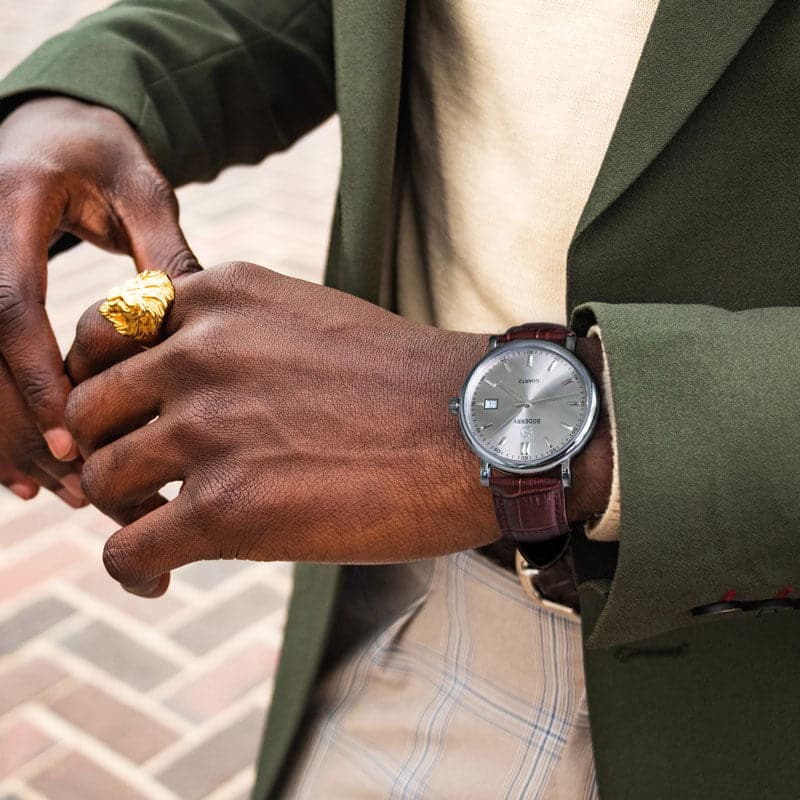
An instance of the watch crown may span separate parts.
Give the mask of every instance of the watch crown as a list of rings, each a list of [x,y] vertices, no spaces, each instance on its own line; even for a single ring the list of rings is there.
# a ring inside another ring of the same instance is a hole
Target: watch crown
[[[448,403],[448,409],[451,414],[458,414],[460,405],[459,397],[451,397]]]

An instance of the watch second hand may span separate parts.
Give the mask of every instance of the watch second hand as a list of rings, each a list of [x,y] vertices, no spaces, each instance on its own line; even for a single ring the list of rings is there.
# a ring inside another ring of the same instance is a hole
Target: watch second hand
[[[569,392],[571,393],[560,394],[562,395],[549,396],[541,398],[535,398],[530,400],[529,403],[538,403],[561,399],[577,395],[580,392]]]

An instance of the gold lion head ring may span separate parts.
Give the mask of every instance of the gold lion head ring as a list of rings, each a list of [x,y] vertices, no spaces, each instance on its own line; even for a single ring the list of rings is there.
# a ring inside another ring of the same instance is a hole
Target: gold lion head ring
[[[120,286],[112,288],[107,298],[101,305],[99,309],[100,314],[111,323],[118,334],[144,344],[152,343],[162,327],[165,318],[175,298],[175,288],[166,272],[145,270]]]

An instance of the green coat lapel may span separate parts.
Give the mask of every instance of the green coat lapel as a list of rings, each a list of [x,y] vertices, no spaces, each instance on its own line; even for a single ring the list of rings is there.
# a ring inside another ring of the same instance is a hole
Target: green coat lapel
[[[622,112],[595,183],[573,237],[573,244],[636,180],[666,146],[715,84],[772,5],[775,0],[739,0],[732,2],[717,0],[661,0]]]
[[[339,195],[350,200],[337,206],[336,241],[332,247],[327,279],[336,287],[375,302],[387,301],[381,290],[387,278],[375,265],[388,266],[384,250],[392,218],[391,207],[403,67],[405,13],[405,0],[334,0],[334,42],[336,57],[337,103],[342,133],[342,166]]]

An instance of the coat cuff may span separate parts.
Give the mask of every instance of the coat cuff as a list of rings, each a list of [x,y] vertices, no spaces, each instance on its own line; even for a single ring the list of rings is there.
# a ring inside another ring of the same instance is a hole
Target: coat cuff
[[[800,497],[796,488],[800,444],[796,416],[800,349],[797,338],[800,308],[757,308],[737,312],[696,304],[613,304],[592,302],[574,309],[571,327],[582,336],[594,325],[600,326],[613,392],[619,484],[626,501],[620,520],[618,552],[605,568],[596,567],[617,545],[595,543],[580,589],[601,595],[604,607],[586,640],[590,648],[627,644],[670,631],[702,624],[721,625],[740,614],[793,613],[800,573],[800,553],[797,544]]]
[[[601,396],[608,414],[612,454],[612,477],[609,503],[599,519],[586,521],[584,528],[587,537],[595,541],[606,542],[619,541],[621,513],[621,495],[619,475],[619,463],[617,441],[616,415],[613,404],[613,395],[608,361],[599,325],[593,325],[587,332],[587,337],[597,337],[601,342],[603,357],[603,365],[601,379]]]

